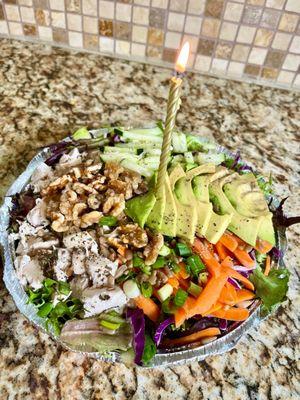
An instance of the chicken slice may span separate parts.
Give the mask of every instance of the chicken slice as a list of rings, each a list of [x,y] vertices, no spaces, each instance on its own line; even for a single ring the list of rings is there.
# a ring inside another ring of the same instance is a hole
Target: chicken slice
[[[68,276],[68,271],[67,271],[71,264],[71,254],[69,250],[63,248],[59,248],[57,251],[57,260],[54,266],[54,271],[56,278],[56,280],[61,281],[67,281]]]
[[[92,286],[95,287],[107,286],[109,283],[109,278],[114,276],[118,267],[118,261],[113,262],[106,258],[100,255],[93,254],[88,257],[86,261],[86,265],[87,271],[92,281]]]
[[[54,177],[54,173],[51,167],[44,163],[41,163],[35,170],[32,175],[30,183],[33,188],[35,193],[40,192],[43,188],[47,187],[53,178]]]
[[[26,218],[29,223],[34,227],[44,227],[50,224],[46,217],[46,206],[47,208],[46,202],[42,199],[38,199],[37,198],[35,207],[28,213]]]
[[[72,265],[74,274],[79,275],[85,273],[86,269],[86,253],[84,249],[78,248],[80,249],[74,249],[72,253]]]
[[[42,287],[42,283],[45,278],[42,271],[41,267],[36,259],[32,259],[29,255],[22,255],[24,256],[19,256],[15,259],[15,263],[14,263],[16,270],[17,275],[20,282],[24,287],[28,285],[35,289]]]
[[[89,252],[96,253],[97,255],[98,251],[98,247],[97,243],[93,238],[88,232],[82,231],[83,232],[78,232],[73,234],[67,235],[63,238],[63,243],[64,245],[67,249],[82,248],[86,251],[86,254],[89,254]]]

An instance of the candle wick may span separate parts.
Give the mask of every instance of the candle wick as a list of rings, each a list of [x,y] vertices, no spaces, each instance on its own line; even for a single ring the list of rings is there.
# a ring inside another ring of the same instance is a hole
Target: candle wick
[[[180,72],[176,70],[173,70],[173,72],[172,76],[179,79],[183,79],[185,76],[186,75],[185,72]]]

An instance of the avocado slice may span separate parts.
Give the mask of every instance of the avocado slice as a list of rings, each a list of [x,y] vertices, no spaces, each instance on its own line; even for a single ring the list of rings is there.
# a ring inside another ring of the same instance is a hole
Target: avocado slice
[[[263,193],[257,183],[256,177],[251,172],[244,175],[239,175],[232,181],[224,185],[224,193],[238,213],[244,216],[253,218],[262,217],[262,222],[259,228],[258,237],[269,242],[273,245],[275,245],[275,234],[272,219],[272,214],[269,210],[268,205]]]
[[[171,187],[170,180],[168,175],[166,175],[165,182],[165,195],[166,203],[161,226],[160,231],[163,234],[171,237],[175,237],[176,235],[176,223],[178,214],[173,192]]]
[[[234,233],[246,242],[253,246],[255,246],[258,233],[263,217],[259,217],[253,218],[244,216],[238,213],[233,206],[223,191],[224,184],[231,182],[238,177],[237,173],[228,173],[227,169],[227,176],[224,172],[222,177],[215,180],[213,179],[209,186],[209,191],[210,199],[215,207],[219,212],[221,214],[232,214],[231,220],[227,228]]]
[[[155,194],[155,202],[153,207],[150,212],[146,221],[146,225],[155,230],[160,231],[161,227],[166,204],[165,189],[163,185],[160,190]]]
[[[134,222],[136,222],[143,228],[153,208],[156,201],[155,196],[153,192],[149,192],[143,195],[135,197],[127,201],[125,207],[125,211],[126,215],[130,217]]]
[[[177,164],[173,169],[170,174],[170,180],[171,188],[174,193],[174,198],[176,206],[177,212],[176,236],[180,237],[190,242],[193,242],[195,234],[197,221],[197,215],[196,204],[194,196],[192,190],[190,180],[187,180],[185,173],[181,165]]]
[[[186,172],[186,177],[188,180],[192,179],[197,176],[204,174],[207,174],[214,173],[216,169],[216,166],[212,163],[206,163],[208,164],[201,165],[190,170]]]
[[[194,241],[196,229],[197,221],[197,204],[191,186],[191,182],[184,177],[177,181],[175,188],[175,194],[177,206],[178,215],[177,222],[177,236],[181,237],[187,240],[192,243]]]

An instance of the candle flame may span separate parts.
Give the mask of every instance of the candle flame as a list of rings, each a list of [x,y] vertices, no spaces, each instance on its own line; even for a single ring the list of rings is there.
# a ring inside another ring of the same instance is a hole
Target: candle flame
[[[185,42],[181,49],[179,54],[175,65],[175,69],[177,72],[182,73],[185,71],[188,60],[190,48],[189,42]]]

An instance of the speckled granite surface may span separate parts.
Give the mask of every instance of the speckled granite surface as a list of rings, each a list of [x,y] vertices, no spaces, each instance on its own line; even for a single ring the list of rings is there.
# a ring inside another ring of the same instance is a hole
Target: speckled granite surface
[[[0,399],[73,399],[163,399],[229,399],[296,399],[300,397],[299,374],[299,287],[299,239],[299,227],[294,227],[287,233],[291,244],[285,258],[292,273],[291,286],[286,304],[247,336],[228,354],[212,357],[203,362],[162,369],[146,370],[99,362],[62,349],[44,334],[40,333],[20,315],[2,283],[0,289]],[[0,40],[0,162],[1,196],[8,186],[23,169],[39,147],[61,138],[81,125],[98,126],[111,122],[138,126],[164,117],[170,71],[164,69],[84,54],[77,54],[38,45],[5,40]],[[264,172],[272,171],[277,194],[282,197],[289,196],[286,209],[288,213],[299,214],[299,154],[300,94],[193,75],[188,75],[184,83],[183,102],[178,118],[178,127],[212,137],[230,149],[240,149],[243,156]]]

